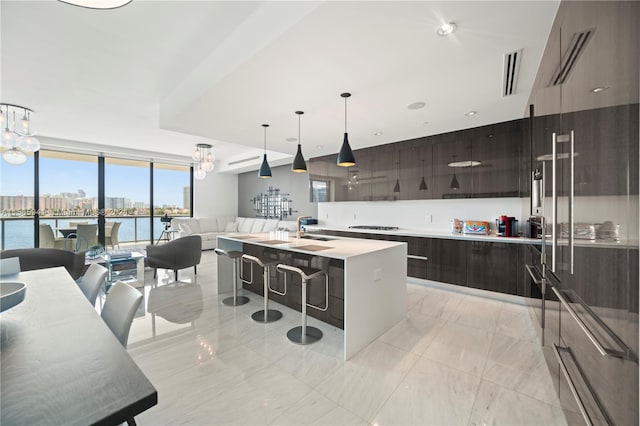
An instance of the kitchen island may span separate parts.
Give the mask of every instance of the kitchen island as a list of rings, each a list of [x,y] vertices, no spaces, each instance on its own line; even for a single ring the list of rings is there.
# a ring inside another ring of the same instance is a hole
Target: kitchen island
[[[333,269],[329,271],[331,293],[329,299],[329,305],[340,307],[344,326],[344,359],[347,360],[379,336],[403,319],[406,313],[406,269],[407,243],[346,238],[305,236],[308,238],[297,238],[286,232],[272,232],[256,234],[229,234],[218,237],[217,247],[227,250],[235,250],[253,254],[258,250],[265,250],[280,256],[284,259],[307,259],[312,263],[329,265]],[[228,259],[221,257],[218,264],[218,293],[229,293],[232,289],[232,264]],[[262,274],[254,272],[254,278]],[[270,299],[279,300],[270,294]],[[300,311],[299,307],[288,305]]]

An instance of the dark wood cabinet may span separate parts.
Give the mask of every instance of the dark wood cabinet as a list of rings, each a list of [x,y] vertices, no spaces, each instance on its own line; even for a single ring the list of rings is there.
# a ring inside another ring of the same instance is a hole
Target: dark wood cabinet
[[[467,271],[467,286],[476,288],[521,296],[525,296],[524,281],[522,273],[523,269],[524,247],[519,244],[492,242],[472,241],[469,244]]]

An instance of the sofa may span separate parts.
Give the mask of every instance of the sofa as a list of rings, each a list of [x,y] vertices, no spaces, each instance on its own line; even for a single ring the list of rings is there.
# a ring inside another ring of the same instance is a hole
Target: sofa
[[[223,216],[215,218],[185,218],[177,217],[173,219],[172,224],[173,228],[178,231],[177,236],[182,237],[190,235],[200,235],[202,239],[202,250],[208,250],[216,248],[216,242],[217,236],[230,233],[257,233],[281,230],[286,230],[292,232],[296,232],[296,221],[273,219]]]

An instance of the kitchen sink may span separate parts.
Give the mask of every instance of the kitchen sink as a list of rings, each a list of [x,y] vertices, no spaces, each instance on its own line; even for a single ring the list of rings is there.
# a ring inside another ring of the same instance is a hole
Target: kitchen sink
[[[310,235],[303,235],[299,238],[306,239],[321,241],[331,241],[335,239],[336,238],[330,238],[322,236]]]

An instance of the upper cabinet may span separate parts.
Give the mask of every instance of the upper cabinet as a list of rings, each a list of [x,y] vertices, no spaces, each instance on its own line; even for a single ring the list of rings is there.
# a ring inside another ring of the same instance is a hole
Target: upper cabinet
[[[513,121],[377,146],[353,151],[357,162],[354,167],[344,168],[336,166],[335,154],[311,159],[309,163],[311,186],[317,180],[326,181],[333,190],[333,197],[329,201],[377,201],[462,198],[519,197],[528,187],[521,184],[521,169],[525,137],[523,120]]]

